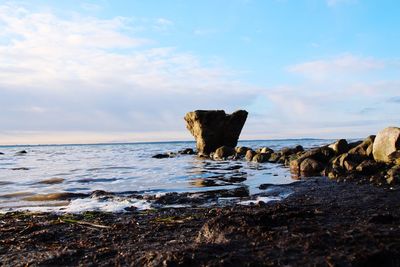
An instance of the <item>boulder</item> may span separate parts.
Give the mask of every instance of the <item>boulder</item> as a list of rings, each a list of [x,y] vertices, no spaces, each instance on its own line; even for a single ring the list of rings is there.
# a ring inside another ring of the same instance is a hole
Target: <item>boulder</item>
[[[234,156],[236,153],[234,148],[226,146],[222,146],[218,148],[213,155],[213,158],[217,160],[225,159],[230,156]]]
[[[2,152],[0,152],[0,155],[4,155],[4,153]]]
[[[196,145],[199,154],[208,154],[222,146],[236,147],[239,136],[247,118],[248,112],[244,110],[237,111],[229,115],[222,110],[198,110],[187,113],[184,118],[186,122],[186,127],[196,139]]]
[[[254,155],[252,159],[253,162],[262,163],[267,161],[270,155],[271,154],[263,153],[258,153]]]
[[[242,156],[246,155],[246,152],[251,148],[245,147],[236,147],[235,150],[238,155]]]
[[[250,150],[247,151],[245,157],[247,161],[252,161],[253,158],[256,154],[256,152],[250,149]]]
[[[278,162],[281,156],[281,154],[279,153],[271,153],[269,158],[268,161],[274,163]]]
[[[304,176],[310,176],[319,174],[323,169],[324,168],[322,164],[319,162],[315,160],[310,158],[307,158],[303,160],[300,165],[300,174]]]
[[[335,168],[342,169],[348,171],[353,171],[362,161],[366,159],[364,156],[357,154],[343,153],[345,154],[340,155],[332,160],[332,167]]]
[[[368,137],[359,144],[353,148],[348,151],[349,154],[357,154],[361,156],[370,158],[372,159],[373,144],[376,136],[372,135]]]
[[[258,153],[274,153],[274,150],[270,149],[272,148],[267,147],[263,147],[257,150]]]
[[[338,140],[334,143],[328,146],[330,148],[338,155],[345,153],[349,150],[349,146],[346,140],[345,139],[341,139],[339,140]]]
[[[369,175],[374,174],[378,172],[381,166],[381,164],[373,160],[366,160],[362,162],[356,167],[356,171],[360,173],[365,175]]]
[[[396,127],[388,127],[379,132],[376,137],[373,146],[373,156],[375,160],[381,162],[389,163],[394,160],[390,155],[400,150],[400,128]]]
[[[316,148],[305,152],[299,159],[311,158],[321,163],[327,163],[335,156],[335,152],[330,148],[328,146],[324,146],[322,147]]]
[[[290,156],[299,152],[303,152],[304,150],[304,148],[300,145],[297,146],[293,148],[291,148],[285,147],[280,150],[281,155],[285,157],[286,157]]]

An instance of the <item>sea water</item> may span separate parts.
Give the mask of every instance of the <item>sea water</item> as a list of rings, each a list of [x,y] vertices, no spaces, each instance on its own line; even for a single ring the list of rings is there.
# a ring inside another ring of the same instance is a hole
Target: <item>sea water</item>
[[[123,211],[128,207],[143,209],[154,207],[151,201],[138,196],[152,195],[157,196],[173,192],[182,193],[187,192],[198,193],[219,190],[231,190],[237,188],[244,188],[249,192],[249,196],[260,193],[259,184],[286,184],[294,182],[288,169],[279,164],[246,162],[241,160],[231,161],[217,161],[200,159],[194,155],[179,155],[173,158],[157,159],[151,157],[155,154],[178,151],[185,148],[195,148],[195,142],[165,142],[161,143],[136,143],[114,144],[75,145],[4,146],[0,146],[0,168],[0,212],[20,210],[62,212],[79,212],[93,210],[116,212]],[[253,149],[266,146],[276,150],[285,147],[292,147],[299,145],[308,148],[330,143],[333,140],[309,139],[285,140],[242,141],[237,146],[247,146]],[[98,190],[112,193],[113,197],[95,197],[92,193]],[[229,200],[245,203],[252,201],[233,197]],[[82,194],[73,198],[65,197],[66,193]],[[17,153],[26,149],[26,154]],[[225,201],[221,198],[220,204]]]

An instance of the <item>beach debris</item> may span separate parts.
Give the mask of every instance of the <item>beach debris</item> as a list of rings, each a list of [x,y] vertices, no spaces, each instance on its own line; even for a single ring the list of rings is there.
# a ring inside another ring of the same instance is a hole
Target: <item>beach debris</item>
[[[239,136],[247,118],[248,112],[244,110],[239,110],[231,114],[227,114],[222,110],[197,110],[192,112],[187,113],[184,118],[186,122],[186,127],[196,139],[196,146],[199,154],[205,154],[207,155],[214,151],[221,146],[227,146],[232,148],[236,147]]]

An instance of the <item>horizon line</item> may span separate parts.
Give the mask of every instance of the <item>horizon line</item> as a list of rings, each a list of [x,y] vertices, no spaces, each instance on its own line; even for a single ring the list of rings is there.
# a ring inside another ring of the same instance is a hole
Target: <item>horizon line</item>
[[[196,140],[171,140],[169,141],[140,141],[134,142],[136,141],[122,142],[111,142],[77,143],[63,143],[55,144],[57,143],[41,144],[10,144],[6,145],[0,144],[0,147],[25,147],[48,146],[74,146],[97,145],[116,145],[139,144],[152,144],[175,143],[196,143]],[[338,138],[319,138],[305,137],[303,138],[279,138],[273,139],[275,138],[269,139],[248,139],[238,140],[238,142],[243,142],[266,141],[275,141],[298,140],[335,140]],[[363,139],[361,138],[347,138],[350,140],[359,139]]]

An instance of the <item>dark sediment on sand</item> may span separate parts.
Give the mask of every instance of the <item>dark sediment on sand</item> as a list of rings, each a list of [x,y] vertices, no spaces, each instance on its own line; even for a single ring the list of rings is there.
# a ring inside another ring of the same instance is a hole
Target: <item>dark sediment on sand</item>
[[[294,191],[292,195],[280,202],[261,203],[253,206],[232,206],[220,208],[173,208],[144,211],[136,211],[120,214],[98,213],[93,212],[76,215],[9,213],[0,216],[0,262],[5,266],[92,265],[174,266],[179,265],[202,266],[221,266],[288,265],[303,266],[307,265],[340,266],[400,266],[400,191],[398,187],[390,188],[381,188],[368,184],[358,185],[352,182],[340,183],[319,177],[284,186]]]

